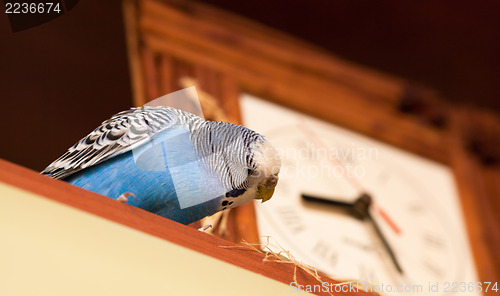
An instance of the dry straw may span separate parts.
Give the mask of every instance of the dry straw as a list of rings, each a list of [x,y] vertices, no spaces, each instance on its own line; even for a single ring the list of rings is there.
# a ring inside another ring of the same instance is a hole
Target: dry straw
[[[315,268],[309,265],[299,261],[292,255],[290,251],[286,250],[278,243],[276,243],[280,249],[280,251],[276,252],[272,250],[269,246],[270,236],[264,236],[266,239],[266,244],[259,250],[260,244],[254,243],[249,243],[244,240],[243,239],[240,245],[232,246],[218,246],[224,248],[233,248],[251,251],[261,253],[265,255],[263,262],[270,262],[286,264],[293,264],[294,266],[293,282],[299,284],[297,277],[297,269],[299,268],[310,275],[317,280],[319,284],[323,286],[325,282],[323,281]],[[337,286],[348,285],[356,281],[344,281],[332,285]],[[330,295],[334,296],[333,292],[327,291]]]

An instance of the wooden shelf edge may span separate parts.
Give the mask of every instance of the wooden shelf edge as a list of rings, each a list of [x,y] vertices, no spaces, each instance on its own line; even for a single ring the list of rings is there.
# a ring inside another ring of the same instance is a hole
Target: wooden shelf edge
[[[239,248],[225,248],[220,246],[239,246],[234,243],[199,231],[132,206],[120,203],[114,200],[69,184],[63,181],[55,180],[31,170],[4,160],[0,159],[0,181],[24,190],[29,191],[47,198],[107,219],[196,251],[284,283],[288,285],[294,281],[294,265],[271,262],[263,262],[264,254]],[[317,280],[299,268],[297,268],[297,281],[302,284],[320,284]],[[357,292],[346,292],[341,295],[375,295],[362,291]],[[334,284],[339,282],[320,275],[323,281]],[[320,292],[316,295],[330,295],[325,292]]]

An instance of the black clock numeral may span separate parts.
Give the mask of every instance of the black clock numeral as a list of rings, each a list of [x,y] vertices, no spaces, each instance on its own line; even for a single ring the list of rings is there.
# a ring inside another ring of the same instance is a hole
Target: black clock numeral
[[[354,247],[364,252],[371,252],[375,250],[375,247],[371,244],[367,243],[357,239],[348,237],[344,237],[342,240],[342,242],[350,247]]]
[[[418,215],[423,214],[426,210],[426,208],[422,203],[418,202],[413,202],[415,203],[408,204],[407,207],[408,211],[416,215]]]
[[[425,268],[431,273],[438,278],[441,278],[443,275],[443,270],[437,266],[436,267],[435,263],[428,259],[423,259],[422,262]]]
[[[365,284],[374,284],[378,283],[378,279],[374,270],[367,268],[365,265],[361,264],[359,266],[358,264],[359,274],[358,278],[360,283],[361,282]]]
[[[382,186],[387,184],[390,180],[392,176],[387,172],[385,171],[381,171],[377,176],[376,178],[379,184],[380,185]]]
[[[339,256],[338,252],[335,251],[329,243],[321,239],[314,244],[314,245],[312,249],[312,252],[317,256],[323,260],[327,260],[326,261],[331,267],[335,267],[337,265]]]
[[[301,216],[296,212],[296,210],[290,207],[280,207],[282,208],[278,208],[277,212],[283,223],[291,230],[293,234],[297,234],[304,231],[306,227],[302,220]]]
[[[428,232],[423,235],[424,242],[429,246],[435,248],[441,249],[445,247],[446,245],[443,240],[443,238],[439,236],[440,235],[434,233]]]

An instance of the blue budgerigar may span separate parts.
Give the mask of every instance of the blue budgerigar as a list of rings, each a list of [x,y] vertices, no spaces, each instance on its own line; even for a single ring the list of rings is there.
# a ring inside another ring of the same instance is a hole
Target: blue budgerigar
[[[48,166],[42,173],[114,199],[123,198],[127,203],[181,223],[188,224],[227,208],[232,208],[249,202],[255,199],[266,201],[270,199],[277,184],[280,167],[280,159],[278,153],[262,135],[242,126],[222,122],[208,121],[187,112],[168,107],[151,107],[145,106],[124,111],[103,122],[100,126],[74,145],[64,154]]]

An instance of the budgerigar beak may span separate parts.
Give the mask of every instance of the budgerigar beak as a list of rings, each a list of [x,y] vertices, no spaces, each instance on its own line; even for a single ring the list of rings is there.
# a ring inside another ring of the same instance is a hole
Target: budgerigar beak
[[[278,180],[278,176],[276,175],[272,175],[264,180],[263,182],[258,185],[257,190],[257,194],[255,198],[256,199],[262,200],[262,203],[268,201],[272,196],[275,190],[275,186],[277,185]]]
[[[257,188],[257,194],[255,198],[256,199],[262,200],[262,203],[267,201],[271,198],[273,194],[275,189],[274,187],[270,188],[267,187],[263,185],[259,185]]]

